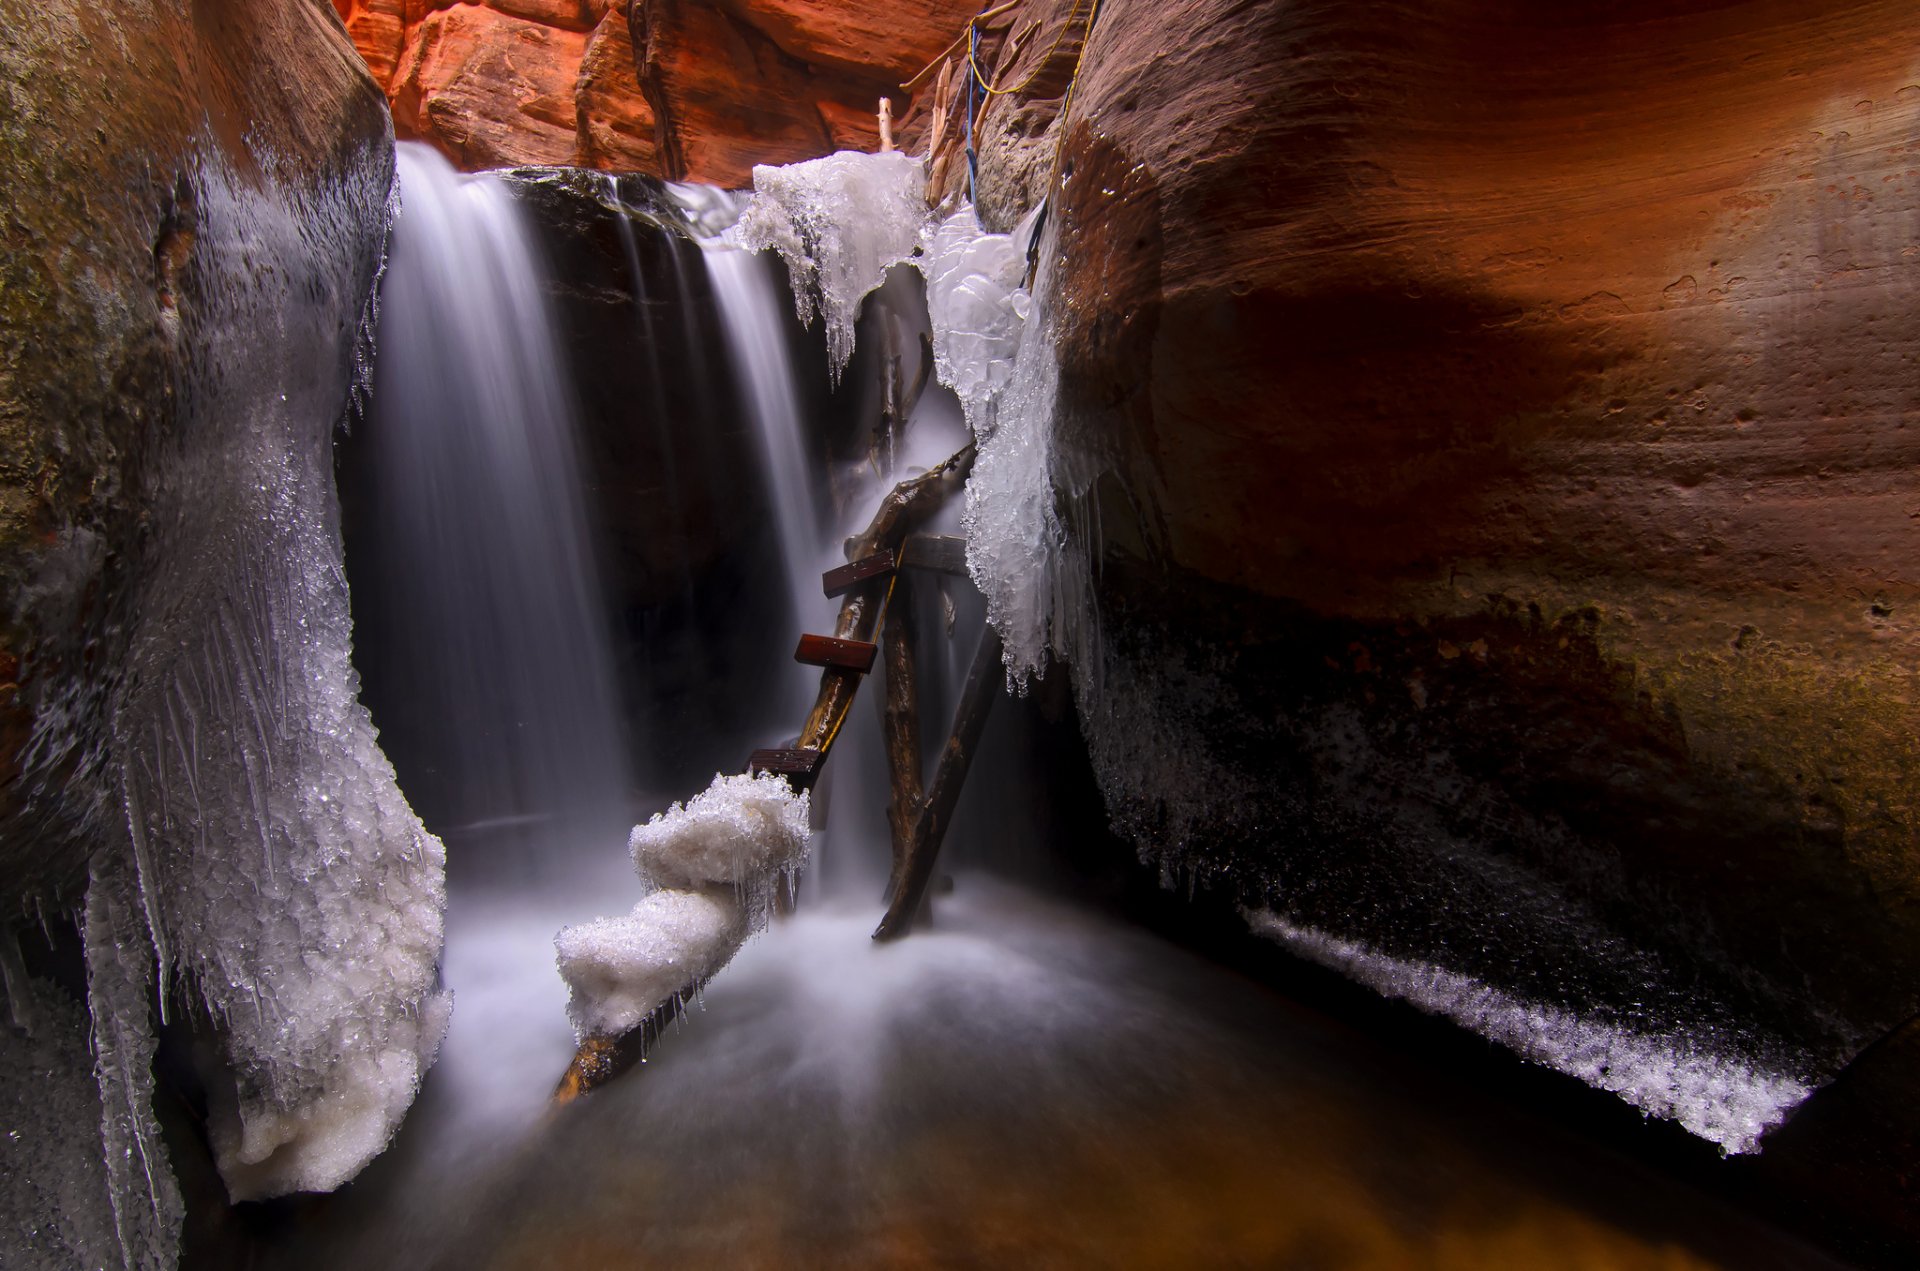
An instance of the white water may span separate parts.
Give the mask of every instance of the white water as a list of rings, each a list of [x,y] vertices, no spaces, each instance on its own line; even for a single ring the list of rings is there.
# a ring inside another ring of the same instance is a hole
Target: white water
[[[703,255],[728,335],[728,353],[750,412],[760,447],[761,475],[773,503],[775,526],[795,639],[802,630],[830,632],[831,607],[820,586],[821,526],[813,476],[790,355],[787,328],[770,260],[719,238],[702,240]],[[808,696],[807,675],[796,672],[782,677],[783,691],[779,704],[785,717],[804,711]]]
[[[552,932],[614,890],[637,891],[622,864],[621,844],[632,818],[629,767],[610,641],[581,476],[576,406],[545,290],[547,270],[526,218],[504,180],[458,175],[437,153],[418,143],[400,143],[402,203],[383,291],[374,411],[368,423],[380,535],[372,558],[389,610],[387,638],[399,648],[399,695],[432,704],[430,735],[413,739],[445,763],[449,895],[443,975],[458,1005],[432,1081],[409,1125],[402,1166],[430,1179],[459,1176],[461,1163],[490,1142],[520,1133],[538,1117],[572,1050],[564,987],[552,963]]]
[[[402,204],[383,292],[372,436],[381,528],[380,564],[394,573],[390,585],[408,680],[431,704],[453,764],[450,826],[505,821],[553,827],[617,824],[625,810],[628,770],[609,635],[582,492],[576,412],[543,287],[544,263],[509,189],[498,178],[459,176],[439,154],[417,142],[398,146]]]

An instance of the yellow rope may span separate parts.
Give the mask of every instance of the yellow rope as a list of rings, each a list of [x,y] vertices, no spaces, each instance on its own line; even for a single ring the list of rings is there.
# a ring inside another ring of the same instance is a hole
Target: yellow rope
[[[990,96],[1009,95],[1021,92],[1030,86],[1046,68],[1059,48],[1068,32],[1076,25],[1083,10],[1090,14],[1095,0],[1075,0],[1074,5],[1056,33],[1053,42],[1021,83],[1005,88],[997,88],[988,82],[981,70],[975,57],[970,49],[967,59],[968,69],[982,90]],[[969,29],[979,22],[979,18],[969,21]],[[1083,40],[1081,51],[1084,55],[1085,44]]]

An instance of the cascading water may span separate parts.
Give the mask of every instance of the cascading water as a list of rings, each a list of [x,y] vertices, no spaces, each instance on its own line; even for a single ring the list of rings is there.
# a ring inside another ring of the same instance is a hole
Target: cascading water
[[[817,620],[827,607],[813,569],[820,552],[820,520],[815,511],[813,468],[804,443],[801,416],[775,277],[769,261],[721,238],[702,239],[704,258],[724,320],[737,381],[742,384],[761,446],[762,474],[771,496],[792,620],[798,625]],[[790,715],[805,708],[806,676],[787,675],[781,704]]]
[[[403,202],[385,281],[371,435],[383,567],[406,679],[414,683],[450,764],[442,809],[450,829],[511,820],[569,825],[620,820],[629,782],[608,631],[582,495],[571,384],[561,365],[537,253],[509,190],[499,180],[463,178],[430,147],[404,142],[398,152]]]
[[[375,552],[355,581],[384,649],[382,700],[420,713],[384,725],[406,778],[428,785],[449,846],[449,907],[443,971],[457,1006],[439,1064],[418,1111],[411,1150],[441,1172],[479,1143],[533,1117],[570,1049],[562,988],[551,968],[551,932],[603,886],[623,876],[617,848],[631,819],[630,776],[609,629],[581,478],[571,375],[564,365],[546,291],[545,267],[523,211],[502,179],[462,176],[424,144],[399,145],[401,206],[382,290],[374,405],[366,425]]]

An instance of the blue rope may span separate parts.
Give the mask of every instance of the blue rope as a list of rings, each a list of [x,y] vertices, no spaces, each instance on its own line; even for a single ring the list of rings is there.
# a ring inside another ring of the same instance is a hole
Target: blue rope
[[[974,68],[978,66],[979,32],[978,23],[969,23],[970,40],[968,74],[967,79],[968,95],[966,119],[966,151],[968,167],[968,191],[969,201],[977,204],[976,186],[977,182],[977,154],[974,147],[973,132],[977,79]]]

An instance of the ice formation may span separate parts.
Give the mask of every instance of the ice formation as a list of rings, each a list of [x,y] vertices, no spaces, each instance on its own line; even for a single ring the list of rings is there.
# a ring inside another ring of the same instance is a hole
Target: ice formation
[[[642,899],[628,916],[605,918],[564,929],[555,941],[559,969],[572,991],[567,1011],[579,1036],[618,1036],[638,1026],[655,1007],[709,980],[732,958],[750,934],[743,906],[737,894],[719,887],[702,890],[659,890]]]
[[[971,206],[964,206],[937,224],[930,224],[922,233],[922,251],[916,262],[926,280],[926,296],[939,381],[954,391],[976,433],[987,430],[987,404],[1008,385],[1033,302],[1022,285],[1027,261],[1014,236],[983,233]]]
[[[987,600],[988,618],[1001,635],[1010,686],[1018,690],[1044,667],[1049,646],[1074,655],[1077,633],[1069,630],[1074,616],[1090,611],[1090,604],[1073,587],[1076,579],[1054,491],[1060,478],[1054,443],[1059,374],[1048,316],[1033,298],[1045,294],[1047,275],[1044,266],[1031,294],[1020,285],[1026,269],[1025,243],[1030,227],[1013,235],[985,234],[970,207],[963,207],[925,232],[919,266],[926,278],[938,378],[958,395],[979,447],[966,492],[965,524],[970,575]]]
[[[707,790],[632,829],[629,846],[642,881],[655,888],[626,917],[606,918],[563,929],[555,939],[558,967],[571,992],[569,1013],[580,1036],[617,1035],[636,1027],[654,1008],[705,983],[730,960],[747,938],[767,922],[778,883],[791,880],[805,860],[809,842],[810,798],[777,775],[717,775]]]
[[[804,859],[808,838],[809,801],[807,795],[795,795],[786,780],[775,775],[717,775],[708,790],[633,829],[628,845],[640,875],[660,887],[684,889],[724,883],[744,889],[756,881],[796,871]]]
[[[843,151],[819,159],[780,167],[760,165],[753,170],[754,196],[735,231],[743,247],[776,250],[790,270],[797,309],[802,322],[810,324],[819,313],[825,320],[831,375],[836,381],[853,353],[856,323],[864,296],[882,283],[887,269],[912,255],[926,214],[924,169],[921,160],[899,152],[873,154]]]
[[[0,1022],[0,1203],[0,1265],[11,1271],[72,1271],[76,1268],[142,1267],[160,1264],[123,1262],[103,1168],[99,1129],[103,1112],[89,1063],[87,1018],[61,990],[39,980],[24,980],[9,987],[16,1013],[32,1019],[31,1029]]]
[[[1448,1018],[1510,1048],[1525,1057],[1610,1092],[1647,1113],[1673,1120],[1732,1154],[1757,1152],[1760,1138],[1813,1092],[1807,1083],[1790,1074],[1766,1071],[1683,1034],[1643,1034],[1610,1021],[1585,1017],[1555,1005],[1529,1001],[1435,965],[1396,958],[1351,941],[1295,925],[1271,911],[1248,911],[1245,916],[1254,931],[1391,998],[1406,1000],[1426,1012]]]
[[[91,868],[81,924],[87,974],[87,997],[93,1024],[93,1070],[100,1103],[99,1142],[121,1264],[130,1271],[169,1271],[175,1263],[183,1208],[152,1107],[154,1038],[148,1021],[154,981],[154,947],[138,897],[129,853],[101,853]]]
[[[113,706],[112,730],[144,911],[166,974],[178,970],[216,1023],[234,1085],[214,1095],[211,1129],[216,1162],[234,1200],[338,1187],[387,1142],[445,1030],[449,1001],[436,985],[444,903],[444,851],[405,803],[358,694],[332,472],[332,434],[353,364],[355,331],[322,299],[359,293],[362,264],[317,245],[305,228],[315,217],[356,224],[390,199],[388,173],[376,163],[349,169],[328,206],[291,208],[270,189],[207,164],[194,175],[203,240],[246,242],[273,270],[224,270],[225,284],[182,308],[181,340],[207,370],[190,384],[186,420],[160,443],[151,463],[151,535],[142,550],[128,665]]]

